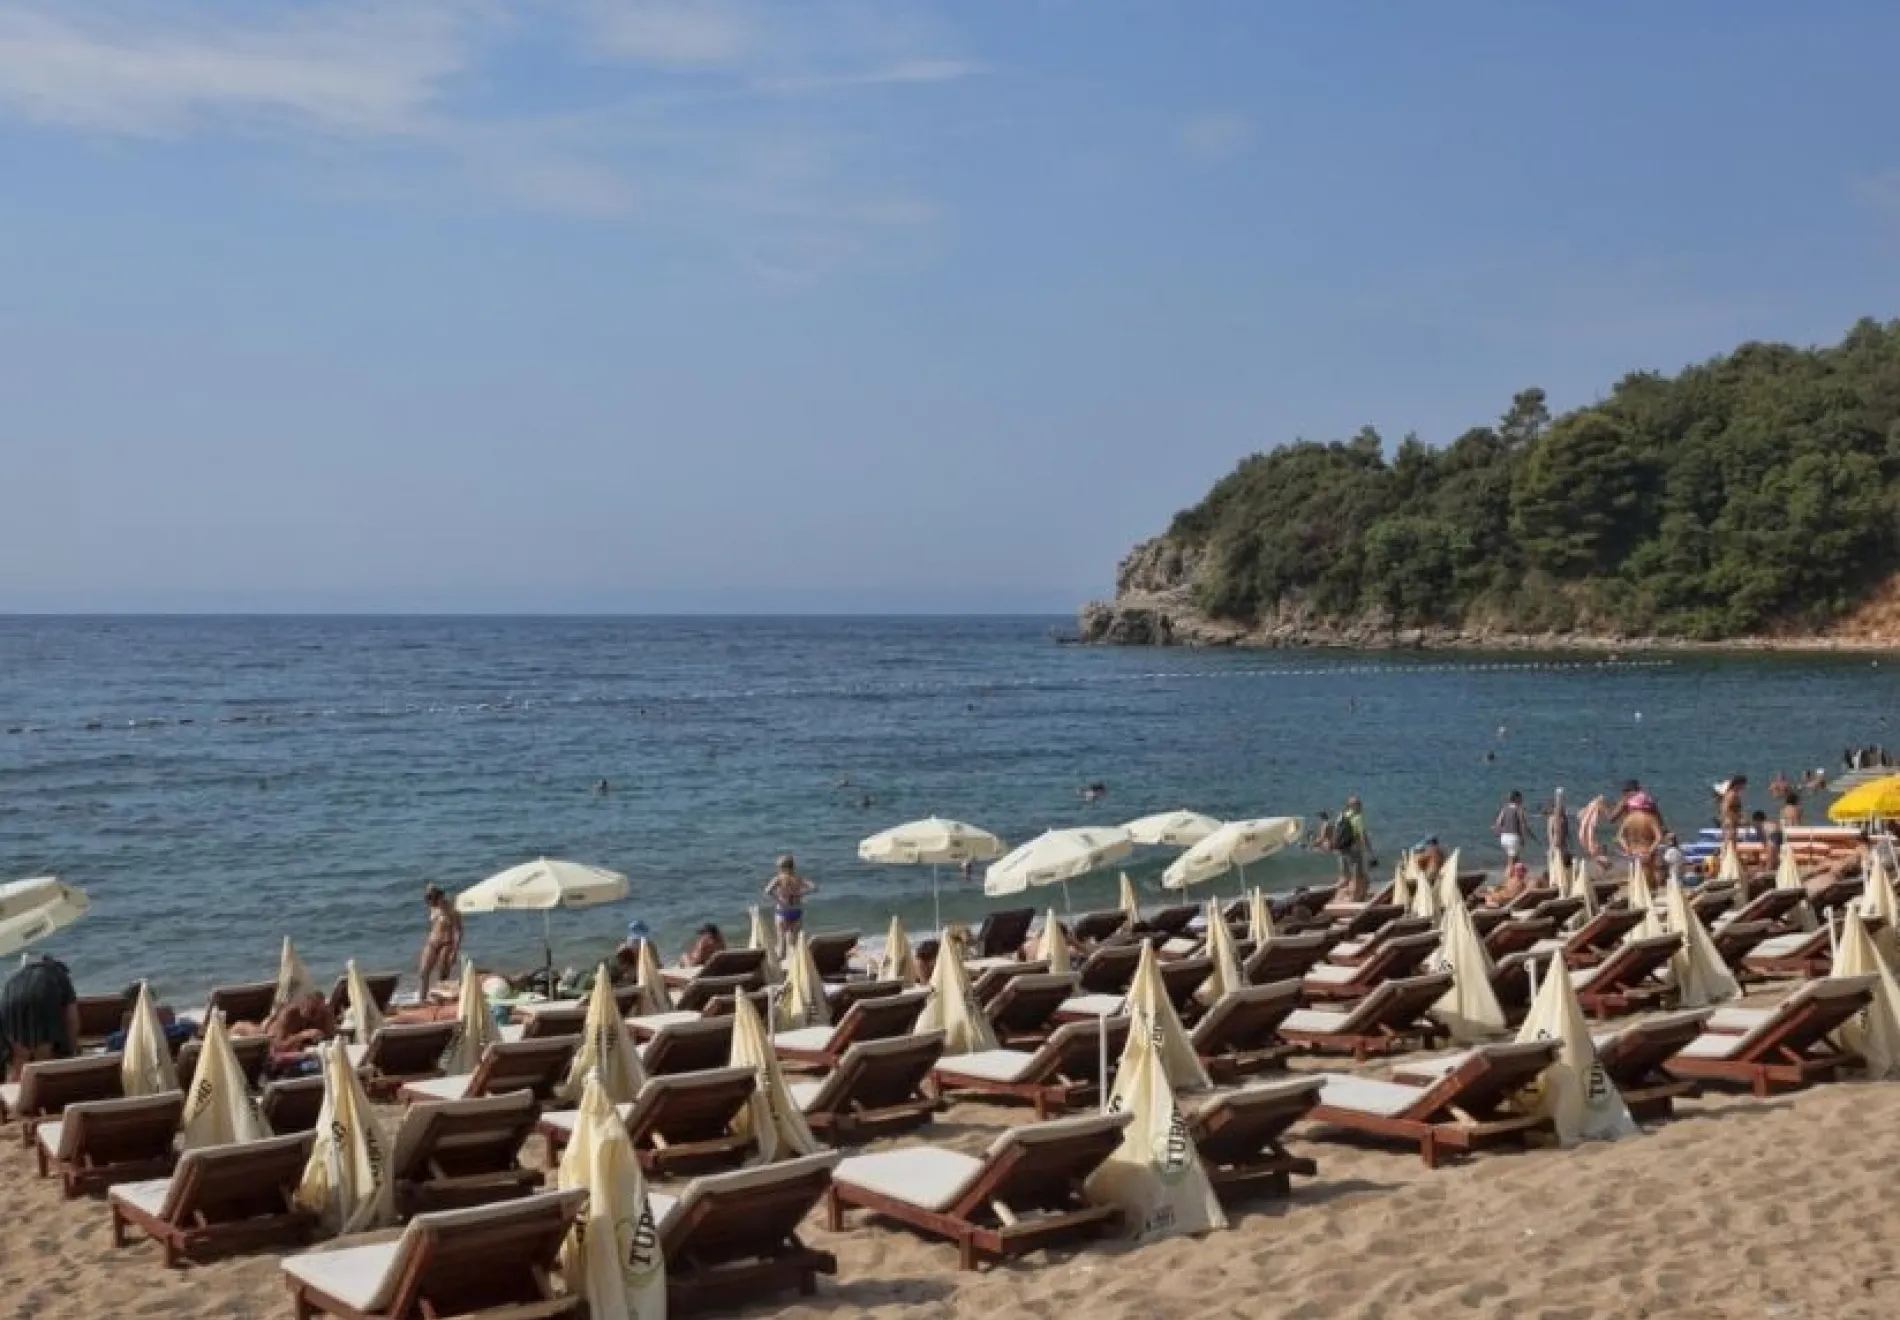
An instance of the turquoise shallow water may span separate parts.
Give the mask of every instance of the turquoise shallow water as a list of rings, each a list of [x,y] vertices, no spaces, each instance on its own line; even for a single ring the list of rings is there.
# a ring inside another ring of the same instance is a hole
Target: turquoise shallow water
[[[1845,744],[1883,741],[1900,682],[1894,665],[1864,657],[1686,657],[1621,666],[1567,658],[1152,651],[1057,647],[1048,638],[1063,619],[28,619],[0,619],[0,879],[54,871],[92,893],[94,913],[47,944],[92,988],[148,973],[165,993],[189,998],[214,981],[270,976],[284,932],[321,973],[351,956],[373,966],[411,968],[422,928],[418,890],[429,880],[456,889],[537,853],[596,861],[633,877],[629,903],[556,918],[557,957],[571,964],[600,954],[638,915],[674,948],[697,919],[741,927],[776,854],[791,850],[820,888],[810,923],[880,930],[894,908],[916,927],[930,922],[930,874],[857,862],[856,840],[890,824],[935,812],[977,822],[1016,843],[1051,825],[1111,822],[1184,804],[1216,815],[1308,814],[1360,791],[1380,855],[1431,830],[1490,860],[1489,821],[1502,792],[1520,785],[1534,803],[1562,784],[1576,805],[1633,774],[1655,787],[1679,828],[1704,822],[1709,780],[1744,770],[1759,788],[1778,769],[1838,765]],[[469,948],[484,964],[523,965],[539,959],[537,918],[471,918]],[[1326,874],[1326,858],[1293,852],[1249,872],[1274,888]],[[1072,887],[1076,910],[1113,903],[1112,875]],[[946,914],[975,918],[986,903],[946,879]],[[1169,857],[1161,852],[1131,867],[1149,886]],[[1085,805],[1078,788],[1099,779],[1109,794]]]

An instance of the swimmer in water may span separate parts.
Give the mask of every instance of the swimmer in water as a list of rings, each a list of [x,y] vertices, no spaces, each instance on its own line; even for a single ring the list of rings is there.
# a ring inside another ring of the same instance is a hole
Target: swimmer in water
[[[607,795],[611,790],[611,783],[605,778],[600,778],[594,787],[594,791],[596,795]]]

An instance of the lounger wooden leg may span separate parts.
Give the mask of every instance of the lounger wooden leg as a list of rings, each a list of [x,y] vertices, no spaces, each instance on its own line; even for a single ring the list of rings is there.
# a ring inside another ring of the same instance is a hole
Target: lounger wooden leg
[[[125,1231],[126,1224],[116,1203],[113,1203],[110,1208],[112,1245],[116,1248],[122,1248],[126,1246]]]
[[[844,1228],[844,1214],[842,1201],[835,1183],[826,1190],[826,1226],[830,1232],[841,1232]]]
[[[959,1234],[959,1266],[961,1270],[973,1271],[977,1268],[976,1253],[976,1244],[973,1236],[970,1232],[966,1231]]]
[[[1428,1131],[1421,1137],[1420,1148],[1423,1160],[1427,1168],[1434,1169],[1439,1166],[1439,1151],[1437,1139],[1435,1133]]]
[[[1753,1095],[1758,1098],[1769,1098],[1773,1089],[1766,1069],[1757,1069],[1752,1078],[1751,1087]]]

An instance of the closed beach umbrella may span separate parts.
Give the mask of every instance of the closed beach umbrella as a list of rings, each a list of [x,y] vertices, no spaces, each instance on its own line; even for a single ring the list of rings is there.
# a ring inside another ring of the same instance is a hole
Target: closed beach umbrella
[[[1133,882],[1126,872],[1120,872],[1119,877],[1119,905],[1125,915],[1130,926],[1139,924],[1142,918],[1137,893]]]
[[[150,994],[148,983],[141,982],[122,1050],[122,1079],[124,1094],[128,1097],[155,1095],[179,1090],[179,1083],[170,1047]]]
[[[640,1166],[626,1129],[604,1087],[592,1076],[585,1080],[574,1128],[556,1174],[559,1189],[586,1191],[587,1207],[565,1240],[561,1254],[562,1276],[569,1293],[586,1299],[587,1314],[597,1320],[662,1320],[666,1314],[666,1271],[657,1226]]]
[[[246,1079],[228,1039],[222,1013],[212,1013],[200,1044],[199,1058],[181,1120],[182,1148],[189,1149],[261,1140],[272,1134],[251,1098]]]
[[[359,1233],[392,1224],[396,1218],[388,1141],[377,1122],[360,1078],[349,1063],[346,1044],[339,1040],[318,1047],[323,1063],[325,1094],[315,1129],[316,1139],[295,1196],[296,1204],[312,1212],[329,1235]]]
[[[1152,1035],[1166,1079],[1177,1090],[1205,1090],[1212,1084],[1182,1024],[1162,981],[1154,948],[1144,942],[1137,969],[1126,998],[1127,1012],[1131,1020],[1130,1041],[1137,1035]]]
[[[1142,817],[1126,823],[1122,827],[1137,844],[1188,848],[1199,843],[1221,827],[1222,822],[1212,817],[1187,810],[1176,810]]]
[[[1647,938],[1666,932],[1668,928],[1665,916],[1659,911],[1646,873],[1640,861],[1632,859],[1626,886],[1627,903],[1632,910],[1642,914],[1644,920],[1625,937],[1625,943]]]
[[[1421,873],[1416,877],[1408,913],[1436,923],[1440,920],[1446,903],[1447,882],[1455,903],[1463,905],[1462,890],[1458,887],[1456,879],[1461,855],[1459,850],[1454,850],[1440,867],[1437,881],[1433,882]]]
[[[1415,899],[1416,889],[1414,878],[1414,869],[1409,853],[1396,867],[1392,884],[1391,902],[1409,911]]]
[[[1444,901],[1440,921],[1440,945],[1432,960],[1433,970],[1451,973],[1453,984],[1433,1006],[1433,1014],[1446,1026],[1455,1041],[1472,1043],[1502,1034],[1508,1025],[1492,985],[1493,964],[1489,952],[1478,934],[1469,909],[1462,901]],[[1445,884],[1457,893],[1455,873],[1448,872]]]
[[[455,1031],[441,1061],[442,1070],[449,1075],[471,1075],[478,1067],[489,1045],[502,1039],[471,961],[465,958],[462,964]]]
[[[1836,976],[1876,975],[1873,998],[1867,1009],[1842,1025],[1836,1034],[1840,1047],[1862,1057],[1867,1078],[1874,1080],[1900,1079],[1900,984],[1887,960],[1881,955],[1861,913],[1850,907],[1841,933],[1832,972]]]
[[[1229,926],[1217,900],[1210,900],[1207,906],[1207,949],[1212,965],[1209,977],[1196,990],[1195,999],[1204,1006],[1211,1005],[1221,998],[1246,984],[1236,946]]]
[[[1120,1206],[1128,1234],[1138,1242],[1229,1227],[1179,1108],[1158,1043],[1159,1031],[1136,1009],[1107,1108],[1110,1113],[1130,1115],[1120,1145],[1088,1178],[1084,1190],[1091,1201]]]
[[[644,1001],[642,1007],[647,1014],[654,1014],[671,1011],[673,1007],[670,989],[665,981],[652,939],[643,939],[640,944],[638,959],[638,983]]]
[[[1239,869],[1244,886],[1244,868],[1277,852],[1301,836],[1301,820],[1296,817],[1268,817],[1227,822],[1196,844],[1167,868],[1163,875],[1163,887],[1177,889],[1216,878]]]
[[[1870,920],[1878,919],[1881,923],[1873,937],[1876,947],[1891,961],[1900,964],[1900,897],[1896,896],[1895,882],[1892,873],[1883,860],[1880,848],[1875,848],[1870,854],[1863,894],[1859,903],[1862,914]]]
[[[761,973],[766,983],[776,985],[783,980],[783,970],[778,957],[776,935],[759,904],[749,907],[749,925],[748,948],[763,951]]]
[[[346,984],[348,1007],[343,1027],[354,1032],[357,1043],[366,1045],[383,1024],[383,1015],[368,987],[357,963],[352,959],[346,963]]]
[[[1547,872],[1551,886],[1559,897],[1567,898],[1571,895],[1572,884],[1570,876],[1570,868],[1562,852],[1553,847],[1547,854]]]
[[[807,934],[801,931],[793,948],[784,984],[778,998],[777,1022],[784,1030],[830,1025],[830,1016],[823,982],[811,953]]]
[[[1739,852],[1734,841],[1725,839],[1721,846],[1715,880],[1722,883],[1741,884],[1745,878]]]
[[[962,959],[960,941],[947,936],[942,942],[934,964],[929,997],[915,1027],[916,1035],[940,1030],[945,1033],[944,1053],[948,1056],[997,1049],[997,1042],[987,1017],[975,1001],[968,971]]]
[[[1036,952],[1037,960],[1047,962],[1051,973],[1067,975],[1073,971],[1068,944],[1053,908],[1047,911]]]
[[[1800,874],[1799,863],[1792,845],[1786,845],[1782,848],[1775,881],[1775,888],[1799,891],[1804,897],[1792,910],[1788,920],[1804,932],[1813,932],[1818,924],[1812,905],[1807,901],[1805,884]]]
[[[943,865],[959,865],[966,861],[989,861],[1004,854],[1005,846],[999,837],[976,826],[960,821],[932,817],[895,826],[861,840],[858,849],[859,859],[875,863],[931,866],[934,918],[939,933],[942,929],[937,867]]]
[[[74,924],[89,911],[89,899],[83,890],[49,876],[0,884],[0,956],[9,956]]]
[[[579,1099],[590,1081],[597,1083],[612,1103],[632,1103],[647,1080],[641,1060],[615,999],[607,967],[603,964],[598,969],[590,996],[580,1044],[573,1057],[562,1095],[571,1101]]]
[[[625,875],[603,868],[566,860],[541,858],[506,869],[455,896],[456,910],[466,914],[540,910],[543,914],[545,956],[549,995],[553,988],[553,961],[551,943],[551,912],[556,909],[585,909],[625,899],[629,889]]]
[[[1836,800],[1828,809],[1829,819],[1838,823],[1900,817],[1900,775],[1890,775],[1853,788]]]
[[[1067,908],[1067,882],[1090,874],[1130,854],[1134,842],[1119,827],[1082,827],[1049,831],[1024,844],[991,865],[985,876],[984,891],[990,898],[1019,893],[1032,886],[1063,884]]]
[[[1249,893],[1249,938],[1257,945],[1263,944],[1275,935],[1269,900],[1263,890],[1256,888]]]
[[[1573,984],[1560,957],[1554,958],[1515,1040],[1520,1044],[1554,1039],[1559,1045],[1557,1058],[1522,1094],[1529,1111],[1552,1118],[1559,1141],[1566,1146],[1580,1140],[1613,1140],[1638,1130],[1620,1093],[1599,1060],[1592,1035]]]
[[[815,1153],[819,1148],[799,1107],[793,1100],[759,1014],[746,996],[736,996],[730,1066],[752,1068],[757,1078],[753,1096],[733,1124],[737,1135],[752,1135],[758,1146],[757,1163],[766,1164]]]
[[[318,988],[296,950],[290,937],[286,935],[283,939],[280,955],[280,965],[276,989],[273,999],[273,1008],[281,1008],[287,1004],[308,994],[318,992]]]
[[[917,984],[920,980],[920,970],[910,941],[900,918],[893,914],[884,948],[877,969],[877,979],[898,981],[908,985]]]
[[[1685,890],[1676,880],[1666,881],[1667,928],[1683,936],[1682,946],[1670,959],[1670,972],[1683,1008],[1695,1008],[1738,997],[1740,993],[1739,986],[1714,945],[1712,938],[1689,902]]]

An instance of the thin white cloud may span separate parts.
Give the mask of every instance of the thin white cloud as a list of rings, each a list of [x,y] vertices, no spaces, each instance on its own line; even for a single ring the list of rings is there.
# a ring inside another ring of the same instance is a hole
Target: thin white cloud
[[[757,5],[742,0],[577,0],[576,10],[590,32],[597,55],[676,69],[722,68],[741,64],[759,54],[765,35],[765,17]]]
[[[1179,149],[1188,159],[1205,164],[1218,163],[1238,156],[1248,150],[1252,140],[1252,124],[1244,116],[1228,113],[1205,113],[1190,118],[1181,124],[1177,138]]]
[[[845,73],[757,79],[750,84],[753,89],[768,94],[793,95],[883,86],[923,85],[961,81],[987,72],[987,66],[971,61],[947,59],[903,61],[883,67]]]

